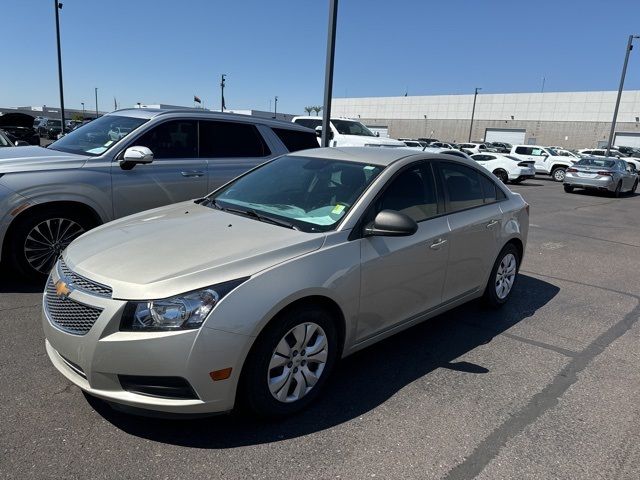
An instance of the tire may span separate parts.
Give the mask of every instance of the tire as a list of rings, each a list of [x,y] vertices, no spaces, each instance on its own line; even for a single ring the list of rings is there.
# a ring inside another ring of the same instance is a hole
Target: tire
[[[505,304],[508,300],[515,284],[520,266],[520,255],[517,248],[513,244],[509,243],[499,253],[490,274],[485,290],[483,298],[486,305],[493,308],[498,308]],[[507,276],[499,272],[502,266],[502,271],[509,272]],[[506,291],[502,290],[504,284]],[[503,265],[503,261],[507,262]]]
[[[305,408],[316,399],[321,392],[334,367],[338,354],[339,347],[336,326],[332,317],[326,310],[308,305],[301,305],[285,312],[278,317],[259,336],[246,359],[240,380],[239,393],[240,404],[258,417],[281,417],[290,415]],[[308,345],[309,340],[313,342],[319,350],[313,353],[304,353],[313,347]],[[297,329],[305,335],[304,342],[294,344],[303,335],[292,334]],[[321,337],[324,337],[325,346],[321,348]],[[319,364],[324,357],[324,365]],[[310,332],[312,337],[305,338]],[[274,359],[274,367],[270,368]],[[321,373],[316,376],[319,368]]]
[[[612,192],[612,196],[616,198],[619,198],[621,194],[622,186],[622,181],[619,181],[614,192]]]
[[[567,193],[572,193],[574,191],[574,187],[569,185],[564,185],[564,191]]]
[[[46,278],[58,257],[66,247],[70,243],[81,234],[94,227],[96,222],[79,213],[62,210],[55,208],[48,208],[37,211],[31,215],[27,212],[12,225],[12,230],[8,242],[8,259],[13,269],[25,278],[37,280]]]
[[[637,178],[633,185],[632,189],[630,190],[630,194],[634,196],[637,190],[639,181],[638,182]]]
[[[493,172],[493,173],[503,184],[507,184],[509,180],[507,172],[503,170],[499,169],[498,169]]]
[[[551,175],[554,181],[559,182],[563,182],[565,178],[566,170],[565,168],[561,167],[557,167],[552,170]]]

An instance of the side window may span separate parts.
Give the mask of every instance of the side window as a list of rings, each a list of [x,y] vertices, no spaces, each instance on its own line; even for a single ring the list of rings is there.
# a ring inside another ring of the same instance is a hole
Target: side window
[[[200,121],[200,156],[207,158],[259,157],[264,157],[271,154],[270,150],[255,125],[242,123],[219,121],[203,121]]]
[[[481,205],[484,203],[484,194],[480,178],[480,174],[472,168],[462,165],[450,163],[441,163],[439,166],[445,189],[448,195],[449,205],[448,212],[453,212]]]
[[[538,148],[532,148],[531,155],[536,156],[542,156],[544,153],[542,149]]]
[[[489,159],[489,157],[488,155],[480,154],[475,154],[477,155],[473,155],[472,158],[477,161],[485,161]]]
[[[503,198],[504,198],[504,193],[497,187],[495,182],[490,179],[485,175],[479,174],[480,182],[482,186],[484,203],[493,203]]]
[[[197,126],[195,121],[187,120],[175,120],[163,123],[153,128],[149,131],[145,133],[134,142],[135,146],[144,146],[149,148],[153,153],[155,159],[197,158]]]
[[[515,151],[515,153],[520,154],[526,155],[530,155],[532,150],[531,148],[522,146],[518,146]]]
[[[407,215],[418,222],[431,218],[438,214],[437,198],[432,170],[430,164],[424,164],[404,171],[391,182],[376,203],[375,213],[387,209],[398,211]]]
[[[305,118],[298,118],[300,119],[296,119],[294,123],[296,123],[305,127],[315,130],[316,127],[321,126],[322,126],[322,120],[318,118],[319,119]]]
[[[319,147],[318,138],[316,134],[302,131],[286,129],[273,128],[272,130],[278,137],[290,152]]]

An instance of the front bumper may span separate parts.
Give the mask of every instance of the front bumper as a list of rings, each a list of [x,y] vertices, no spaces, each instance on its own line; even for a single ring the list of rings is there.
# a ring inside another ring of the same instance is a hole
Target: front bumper
[[[602,176],[594,178],[580,177],[572,173],[567,173],[564,180],[563,184],[576,188],[593,189],[615,191],[616,183],[612,177],[602,177]]]
[[[131,407],[168,413],[202,414],[229,411],[234,405],[237,385],[243,362],[253,340],[251,337],[208,328],[170,332],[119,332],[119,325],[126,301],[98,297],[78,290],[73,290],[66,301],[73,301],[103,309],[98,318],[86,334],[78,335],[64,331],[54,323],[46,307],[46,293],[43,299],[42,323],[45,335],[46,351],[54,366],[70,381],[88,393],[99,398]],[[187,381],[195,393],[196,398],[180,399],[146,395],[125,390],[120,383],[119,375],[158,377],[179,377]],[[209,373],[232,367],[231,375],[227,380],[213,381]],[[55,268],[50,281],[56,282],[59,278]]]

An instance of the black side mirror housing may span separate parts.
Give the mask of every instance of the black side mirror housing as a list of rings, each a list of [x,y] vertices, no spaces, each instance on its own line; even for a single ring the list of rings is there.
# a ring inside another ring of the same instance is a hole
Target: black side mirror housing
[[[397,211],[391,210],[382,210],[376,215],[375,219],[364,228],[364,236],[409,236],[414,234],[418,230],[418,225],[413,219],[406,215]]]

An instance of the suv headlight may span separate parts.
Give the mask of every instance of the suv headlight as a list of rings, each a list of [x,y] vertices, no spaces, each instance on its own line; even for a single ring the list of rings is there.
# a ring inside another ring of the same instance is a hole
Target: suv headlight
[[[248,279],[247,277],[241,279],[223,283],[209,287],[164,299],[141,301],[130,301],[125,307],[121,321],[120,330],[125,331],[169,331],[199,328],[212,310],[225,295]]]

